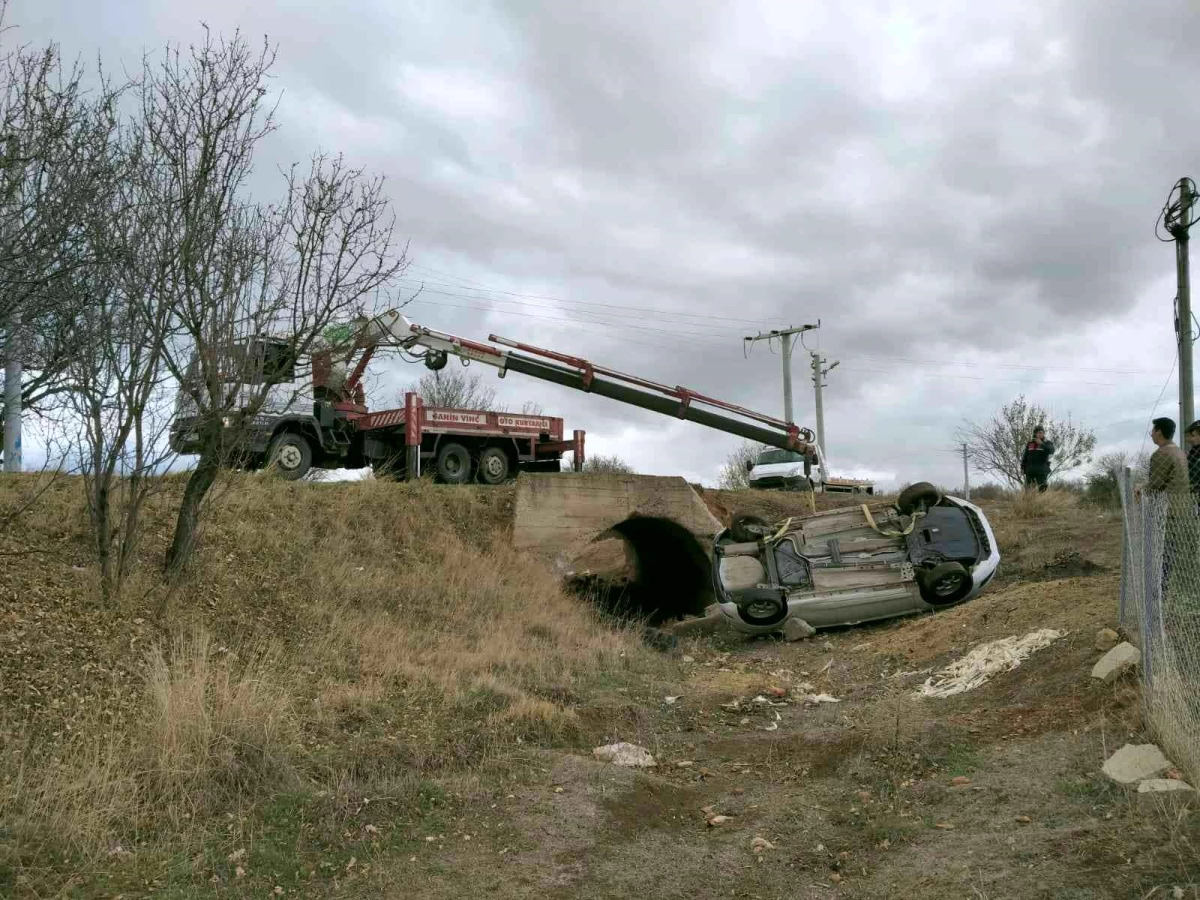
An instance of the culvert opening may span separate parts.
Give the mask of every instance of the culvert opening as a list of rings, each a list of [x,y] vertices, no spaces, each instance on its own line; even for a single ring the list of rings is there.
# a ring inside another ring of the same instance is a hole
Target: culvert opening
[[[606,615],[621,621],[635,621],[654,627],[692,615],[702,615],[714,598],[709,557],[695,536],[679,523],[667,518],[646,516],[632,516],[613,527],[596,538],[619,537],[628,549],[632,560],[632,577],[628,574],[575,575],[568,579],[568,587],[594,604]]]

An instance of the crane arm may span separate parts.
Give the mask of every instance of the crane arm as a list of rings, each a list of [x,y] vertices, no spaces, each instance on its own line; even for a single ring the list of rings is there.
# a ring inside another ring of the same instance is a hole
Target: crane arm
[[[541,380],[606,397],[641,408],[689,421],[774,447],[806,453],[816,446],[814,434],[810,430],[679,386],[671,387],[594,364],[589,361],[491,335],[488,339],[504,347],[498,347],[431,330],[411,322],[397,311],[390,310],[371,319],[360,333],[359,344],[372,349],[379,344],[393,344],[407,351],[423,346],[425,366],[434,370],[442,368],[450,355],[496,367],[501,378],[510,370]],[[737,419],[721,413],[732,413],[743,418]]]

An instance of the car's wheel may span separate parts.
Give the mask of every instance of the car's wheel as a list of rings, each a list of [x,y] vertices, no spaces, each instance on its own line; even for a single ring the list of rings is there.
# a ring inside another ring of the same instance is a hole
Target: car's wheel
[[[746,623],[756,626],[768,626],[777,624],[786,618],[788,609],[786,601],[777,590],[757,588],[738,592],[735,599],[740,616]]]
[[[267,453],[269,464],[283,479],[292,481],[302,479],[311,469],[313,455],[311,445],[305,436],[292,432],[284,432],[273,440]]]
[[[970,573],[960,562],[946,562],[938,565],[931,569],[920,572],[918,576],[918,582],[923,599],[928,603],[935,606],[946,606],[960,601],[969,594],[972,586]]]
[[[470,479],[471,471],[471,460],[469,451],[462,444],[452,443],[447,443],[440,448],[435,465],[437,477],[446,484],[464,484]]]
[[[498,485],[504,482],[509,472],[509,459],[504,450],[498,447],[488,447],[482,453],[478,462],[478,478],[482,483],[490,485]]]
[[[734,513],[731,517],[730,533],[734,541],[740,543],[754,542],[771,534],[772,530],[770,523],[761,517],[746,513]]]
[[[899,512],[905,515],[910,515],[915,512],[936,505],[942,496],[936,486],[927,482],[920,482],[905,489],[898,498],[896,505]]]

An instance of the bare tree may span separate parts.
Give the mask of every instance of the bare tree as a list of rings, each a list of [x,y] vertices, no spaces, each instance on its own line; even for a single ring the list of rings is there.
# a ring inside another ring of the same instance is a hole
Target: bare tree
[[[722,490],[739,490],[749,488],[749,467],[755,462],[762,451],[770,448],[766,445],[751,441],[746,441],[730,453],[720,472],[718,484]]]
[[[245,195],[256,145],[275,128],[265,85],[275,54],[266,44],[256,53],[240,35],[216,40],[206,32],[204,41],[184,54],[171,48],[159,65],[146,62],[138,85],[147,156],[138,173],[140,198],[158,214],[142,248],[156,279],[143,303],[166,307],[170,327],[162,359],[181,391],[183,425],[195,436],[198,460],[188,480],[165,564],[168,573],[177,574],[190,558],[204,501],[222,468],[245,449],[247,435],[265,401],[280,386],[312,379],[303,362],[328,327],[361,311],[406,265],[405,255],[393,252],[394,226],[381,178],[368,177],[339,158],[315,155],[306,171],[295,167],[285,173],[283,202],[269,206],[249,201]]]
[[[427,372],[414,384],[409,386],[407,390],[418,394],[426,405],[462,409],[495,409],[496,390],[486,383],[484,376],[461,366],[454,367],[448,366],[442,370]],[[403,405],[403,391],[398,399],[399,405]]]
[[[582,470],[584,474],[600,475],[609,474],[635,474],[634,468],[616,455],[598,455],[586,457]]]
[[[487,383],[485,375],[469,372],[464,366],[428,372],[415,383],[400,392],[396,399],[397,404],[403,406],[405,392],[416,392],[427,405],[461,409],[482,409],[505,413],[512,411],[507,404],[497,403],[497,391]],[[544,416],[544,408],[535,401],[525,401],[518,412],[523,415]]]
[[[82,239],[80,224],[104,176],[106,144],[96,140],[95,128],[110,129],[112,124],[93,113],[110,108],[114,93],[103,78],[92,99],[83,88],[84,70],[78,65],[66,68],[56,45],[34,49],[23,47],[7,52],[0,61],[0,360],[17,359],[23,363],[22,409],[41,413],[66,391],[65,372],[75,348],[66,335],[77,311],[77,296],[63,284],[73,271],[89,264],[87,242]]]
[[[980,424],[968,422],[959,430],[958,440],[967,444],[968,459],[975,468],[1006,480],[1011,486],[1019,488],[1024,482],[1021,461],[1024,447],[1039,427],[1045,429],[1047,438],[1055,444],[1055,451],[1051,459],[1051,476],[1074,470],[1089,462],[1096,443],[1095,432],[1069,420],[1054,420],[1043,407],[1030,403],[1022,395],[1003,407],[987,422]]]
[[[166,439],[170,416],[164,359],[173,320],[168,304],[142,301],[161,293],[161,264],[152,256],[142,257],[146,238],[157,226],[157,211],[139,195],[139,180],[133,176],[144,165],[142,135],[136,126],[118,131],[112,98],[96,112],[97,159],[106,155],[110,165],[97,175],[95,197],[78,229],[89,264],[73,269],[62,281],[75,298],[70,307],[78,310],[65,334],[75,350],[67,367],[70,388],[66,395],[80,436],[78,444],[87,506],[92,526],[104,600],[118,593],[141,536],[141,511],[148,497],[164,485],[157,477],[174,456]]]

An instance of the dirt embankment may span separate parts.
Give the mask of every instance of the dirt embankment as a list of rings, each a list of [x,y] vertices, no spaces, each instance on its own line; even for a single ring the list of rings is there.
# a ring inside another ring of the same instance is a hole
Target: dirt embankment
[[[1088,679],[1096,628],[1114,623],[1120,526],[1092,509],[1064,504],[1043,514],[1004,504],[987,504],[1005,556],[1001,583],[970,604],[929,616],[825,633],[798,644],[719,633],[661,655],[602,623],[584,603],[563,593],[557,573],[511,548],[512,491],[384,484],[284,485],[247,476],[222,495],[203,534],[195,569],[181,590],[166,595],[156,578],[178,484],[151,504],[148,535],[124,599],[107,607],[98,603],[83,507],[70,483],[52,492],[0,546],[24,564],[0,567],[0,895],[387,897],[420,885],[422,897],[626,897],[662,876],[660,896],[731,897],[1126,898],[1200,883],[1196,816],[1160,816],[1133,806],[1098,773],[1107,750],[1143,739],[1136,679],[1103,686]],[[915,696],[924,679],[980,642],[1045,627],[1064,630],[1064,637],[971,692],[942,700]],[[748,503],[771,517],[799,512],[807,497],[704,494],[715,516]],[[660,765],[647,773],[594,761],[592,747],[621,739],[648,747]],[[24,488],[9,479],[0,483],[0,513]]]

